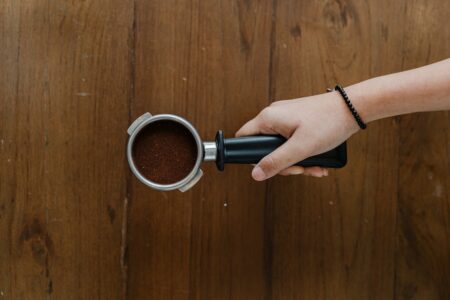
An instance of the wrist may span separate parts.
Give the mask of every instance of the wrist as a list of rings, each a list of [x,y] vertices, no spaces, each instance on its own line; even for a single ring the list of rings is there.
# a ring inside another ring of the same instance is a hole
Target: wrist
[[[345,88],[351,102],[365,124],[381,118],[380,106],[378,103],[378,98],[376,94],[371,86],[370,80],[368,80],[346,87]]]
[[[372,94],[368,92],[367,88],[367,84],[364,80],[363,82],[359,83],[346,87],[344,87],[347,94],[354,107],[365,124],[373,121],[377,119],[376,105],[374,105],[375,100]]]
[[[342,96],[338,91],[335,91],[324,94],[328,102],[326,105],[334,115],[338,116],[338,120],[340,127],[344,129],[344,131],[350,134],[356,133],[360,128],[358,124],[348,106]]]
[[[450,61],[448,60],[416,69],[382,76],[374,78],[346,87],[345,90],[351,102],[365,124],[383,118],[410,113],[426,111],[442,110],[449,109],[450,76],[449,69]]]

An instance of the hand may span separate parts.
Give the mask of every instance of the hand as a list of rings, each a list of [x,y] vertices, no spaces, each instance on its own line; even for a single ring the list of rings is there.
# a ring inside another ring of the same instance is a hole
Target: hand
[[[261,134],[279,134],[288,139],[284,144],[261,160],[253,169],[252,176],[255,180],[260,181],[267,179],[277,174],[284,175],[294,175],[301,174],[319,177],[328,176],[328,170],[320,167],[312,167],[306,168],[299,166],[292,166],[296,163],[307,158],[330,150],[342,143],[358,130],[357,124],[340,95],[335,92],[298,99],[274,102],[268,107],[264,109],[253,119],[248,122],[237,131],[236,136],[241,136]]]
[[[286,175],[300,174],[311,175],[320,177],[328,174],[326,169],[316,167],[306,168],[292,165],[311,156],[319,154],[332,149],[347,139],[358,130],[357,124],[340,95],[336,91],[320,95],[291,100],[274,102],[257,116],[245,124],[235,135],[239,136],[261,134],[280,134],[289,140],[273,152],[265,157],[253,168],[252,175],[254,179],[260,181],[271,177],[277,174]],[[370,79],[345,88],[348,95],[359,114],[366,123],[379,119],[408,113],[429,111],[450,110],[450,58],[442,61],[420,68]]]

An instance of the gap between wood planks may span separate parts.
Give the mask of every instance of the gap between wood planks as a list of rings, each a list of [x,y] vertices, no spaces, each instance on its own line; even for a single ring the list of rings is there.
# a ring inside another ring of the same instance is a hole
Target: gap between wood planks
[[[121,229],[120,263],[122,276],[122,281],[123,299],[128,299],[128,232],[129,210],[129,202],[131,198],[131,177],[128,171],[125,178],[126,188],[126,195],[123,202],[123,213]],[[137,0],[132,0],[133,9],[132,7],[133,14],[132,25],[128,40],[129,58],[129,62],[131,89],[128,101],[128,125],[131,121],[132,113],[132,107],[135,97],[135,66],[136,32],[136,19],[137,13],[136,4]],[[127,168],[127,163],[125,163],[125,168]]]

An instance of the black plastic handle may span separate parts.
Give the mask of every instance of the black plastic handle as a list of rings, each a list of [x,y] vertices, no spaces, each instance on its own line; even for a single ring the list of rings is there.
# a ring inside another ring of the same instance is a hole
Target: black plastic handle
[[[272,152],[286,141],[286,139],[279,135],[266,135],[250,136],[235,138],[229,138],[225,139],[222,131],[220,130],[216,133],[217,157],[216,162],[217,168],[223,172],[225,163],[250,164],[255,164],[268,154]],[[310,157],[295,164],[306,167],[317,166],[331,168],[341,168],[345,166],[347,161],[346,142],[333,149],[324,153]]]

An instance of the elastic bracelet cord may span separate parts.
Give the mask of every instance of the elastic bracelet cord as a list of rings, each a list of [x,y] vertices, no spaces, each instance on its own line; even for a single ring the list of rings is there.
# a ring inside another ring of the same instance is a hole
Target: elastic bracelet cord
[[[361,118],[351,102],[347,94],[342,86],[338,85],[336,85],[334,89],[334,90],[339,92],[343,98],[348,107],[352,114],[358,125],[361,129],[365,129],[368,127],[367,126]],[[333,89],[329,89],[328,87],[327,91],[329,92],[333,91]]]

